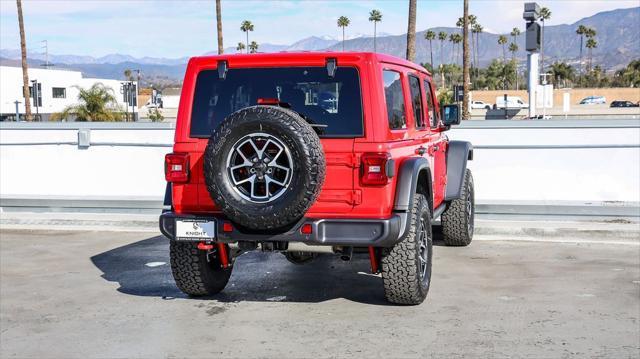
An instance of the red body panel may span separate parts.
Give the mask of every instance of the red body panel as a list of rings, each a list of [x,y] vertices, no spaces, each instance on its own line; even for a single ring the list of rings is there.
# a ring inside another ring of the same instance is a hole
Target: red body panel
[[[432,169],[433,197],[434,208],[443,202],[446,183],[446,166],[445,159],[447,139],[442,133],[442,125],[417,129],[410,96],[407,76],[411,74],[420,77],[424,118],[428,118],[425,85],[424,79],[431,81],[431,75],[422,67],[398,58],[381,54],[344,52],[340,53],[324,52],[310,53],[289,53],[230,55],[192,58],[189,62],[184,80],[177,122],[174,152],[189,153],[190,177],[188,183],[182,184],[173,183],[173,205],[176,213],[207,213],[218,212],[208,193],[204,182],[202,161],[207,139],[189,137],[194,88],[198,72],[207,69],[215,69],[219,60],[227,60],[229,68],[249,67],[324,66],[327,58],[336,58],[339,66],[349,66],[357,68],[360,76],[364,125],[364,136],[344,139],[321,139],[327,164],[325,182],[318,199],[306,214],[311,218],[387,218],[391,216],[395,193],[397,176],[392,177],[388,184],[380,186],[366,186],[360,183],[361,159],[363,153],[389,153],[395,164],[395,174],[405,158],[420,156],[420,149],[424,148]],[[406,130],[389,130],[382,74],[383,69],[391,69],[401,73],[407,119]],[[437,108],[437,98],[432,101]]]

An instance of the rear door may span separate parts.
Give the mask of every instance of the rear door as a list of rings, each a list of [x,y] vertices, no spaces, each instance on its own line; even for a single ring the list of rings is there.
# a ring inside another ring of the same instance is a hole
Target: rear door
[[[428,151],[432,159],[433,201],[434,210],[444,201],[446,182],[446,148],[447,144],[446,137],[442,134],[440,126],[441,122],[437,99],[435,95],[435,89],[430,78],[425,78],[423,82],[427,104],[428,117],[431,131],[429,147]]]
[[[308,212],[313,215],[320,214],[328,216],[352,211],[361,199],[353,187],[354,176],[358,169],[356,159],[353,154],[354,138],[363,136],[364,132],[361,89],[358,68],[344,64],[338,67],[334,75],[329,76],[325,67],[311,66],[285,66],[266,68],[257,67],[237,68],[230,66],[224,79],[219,78],[217,70],[208,70],[200,73],[196,82],[190,133],[190,137],[198,140],[197,149],[193,155],[195,163],[194,173],[198,188],[198,197],[201,211],[209,212],[218,210],[208,194],[202,170],[203,155],[209,135],[229,114],[242,108],[275,101],[281,106],[288,107],[297,112],[315,128],[321,139],[326,161],[326,173],[325,182],[318,199]]]

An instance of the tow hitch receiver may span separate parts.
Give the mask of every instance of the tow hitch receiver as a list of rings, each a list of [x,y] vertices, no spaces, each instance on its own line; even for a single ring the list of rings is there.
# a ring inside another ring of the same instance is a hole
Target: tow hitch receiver
[[[198,249],[201,250],[207,251],[213,249],[214,246],[211,244],[207,244],[204,242],[199,242],[197,246]]]
[[[221,266],[225,269],[229,267],[228,253],[226,244],[220,242],[216,244],[217,251]],[[205,251],[210,251],[214,248],[214,244],[208,244],[205,242],[198,242],[197,249]]]

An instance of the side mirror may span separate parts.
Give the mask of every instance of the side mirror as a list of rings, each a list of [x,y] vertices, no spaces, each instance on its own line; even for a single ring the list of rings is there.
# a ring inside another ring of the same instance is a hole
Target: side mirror
[[[442,107],[442,116],[441,116],[443,124],[447,126],[455,125],[459,125],[461,121],[460,106],[457,104],[450,104]]]

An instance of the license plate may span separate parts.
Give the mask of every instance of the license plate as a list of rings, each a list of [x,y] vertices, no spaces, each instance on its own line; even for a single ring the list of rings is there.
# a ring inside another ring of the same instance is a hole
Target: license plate
[[[211,240],[216,238],[216,220],[182,220],[176,220],[176,240],[189,241]]]

